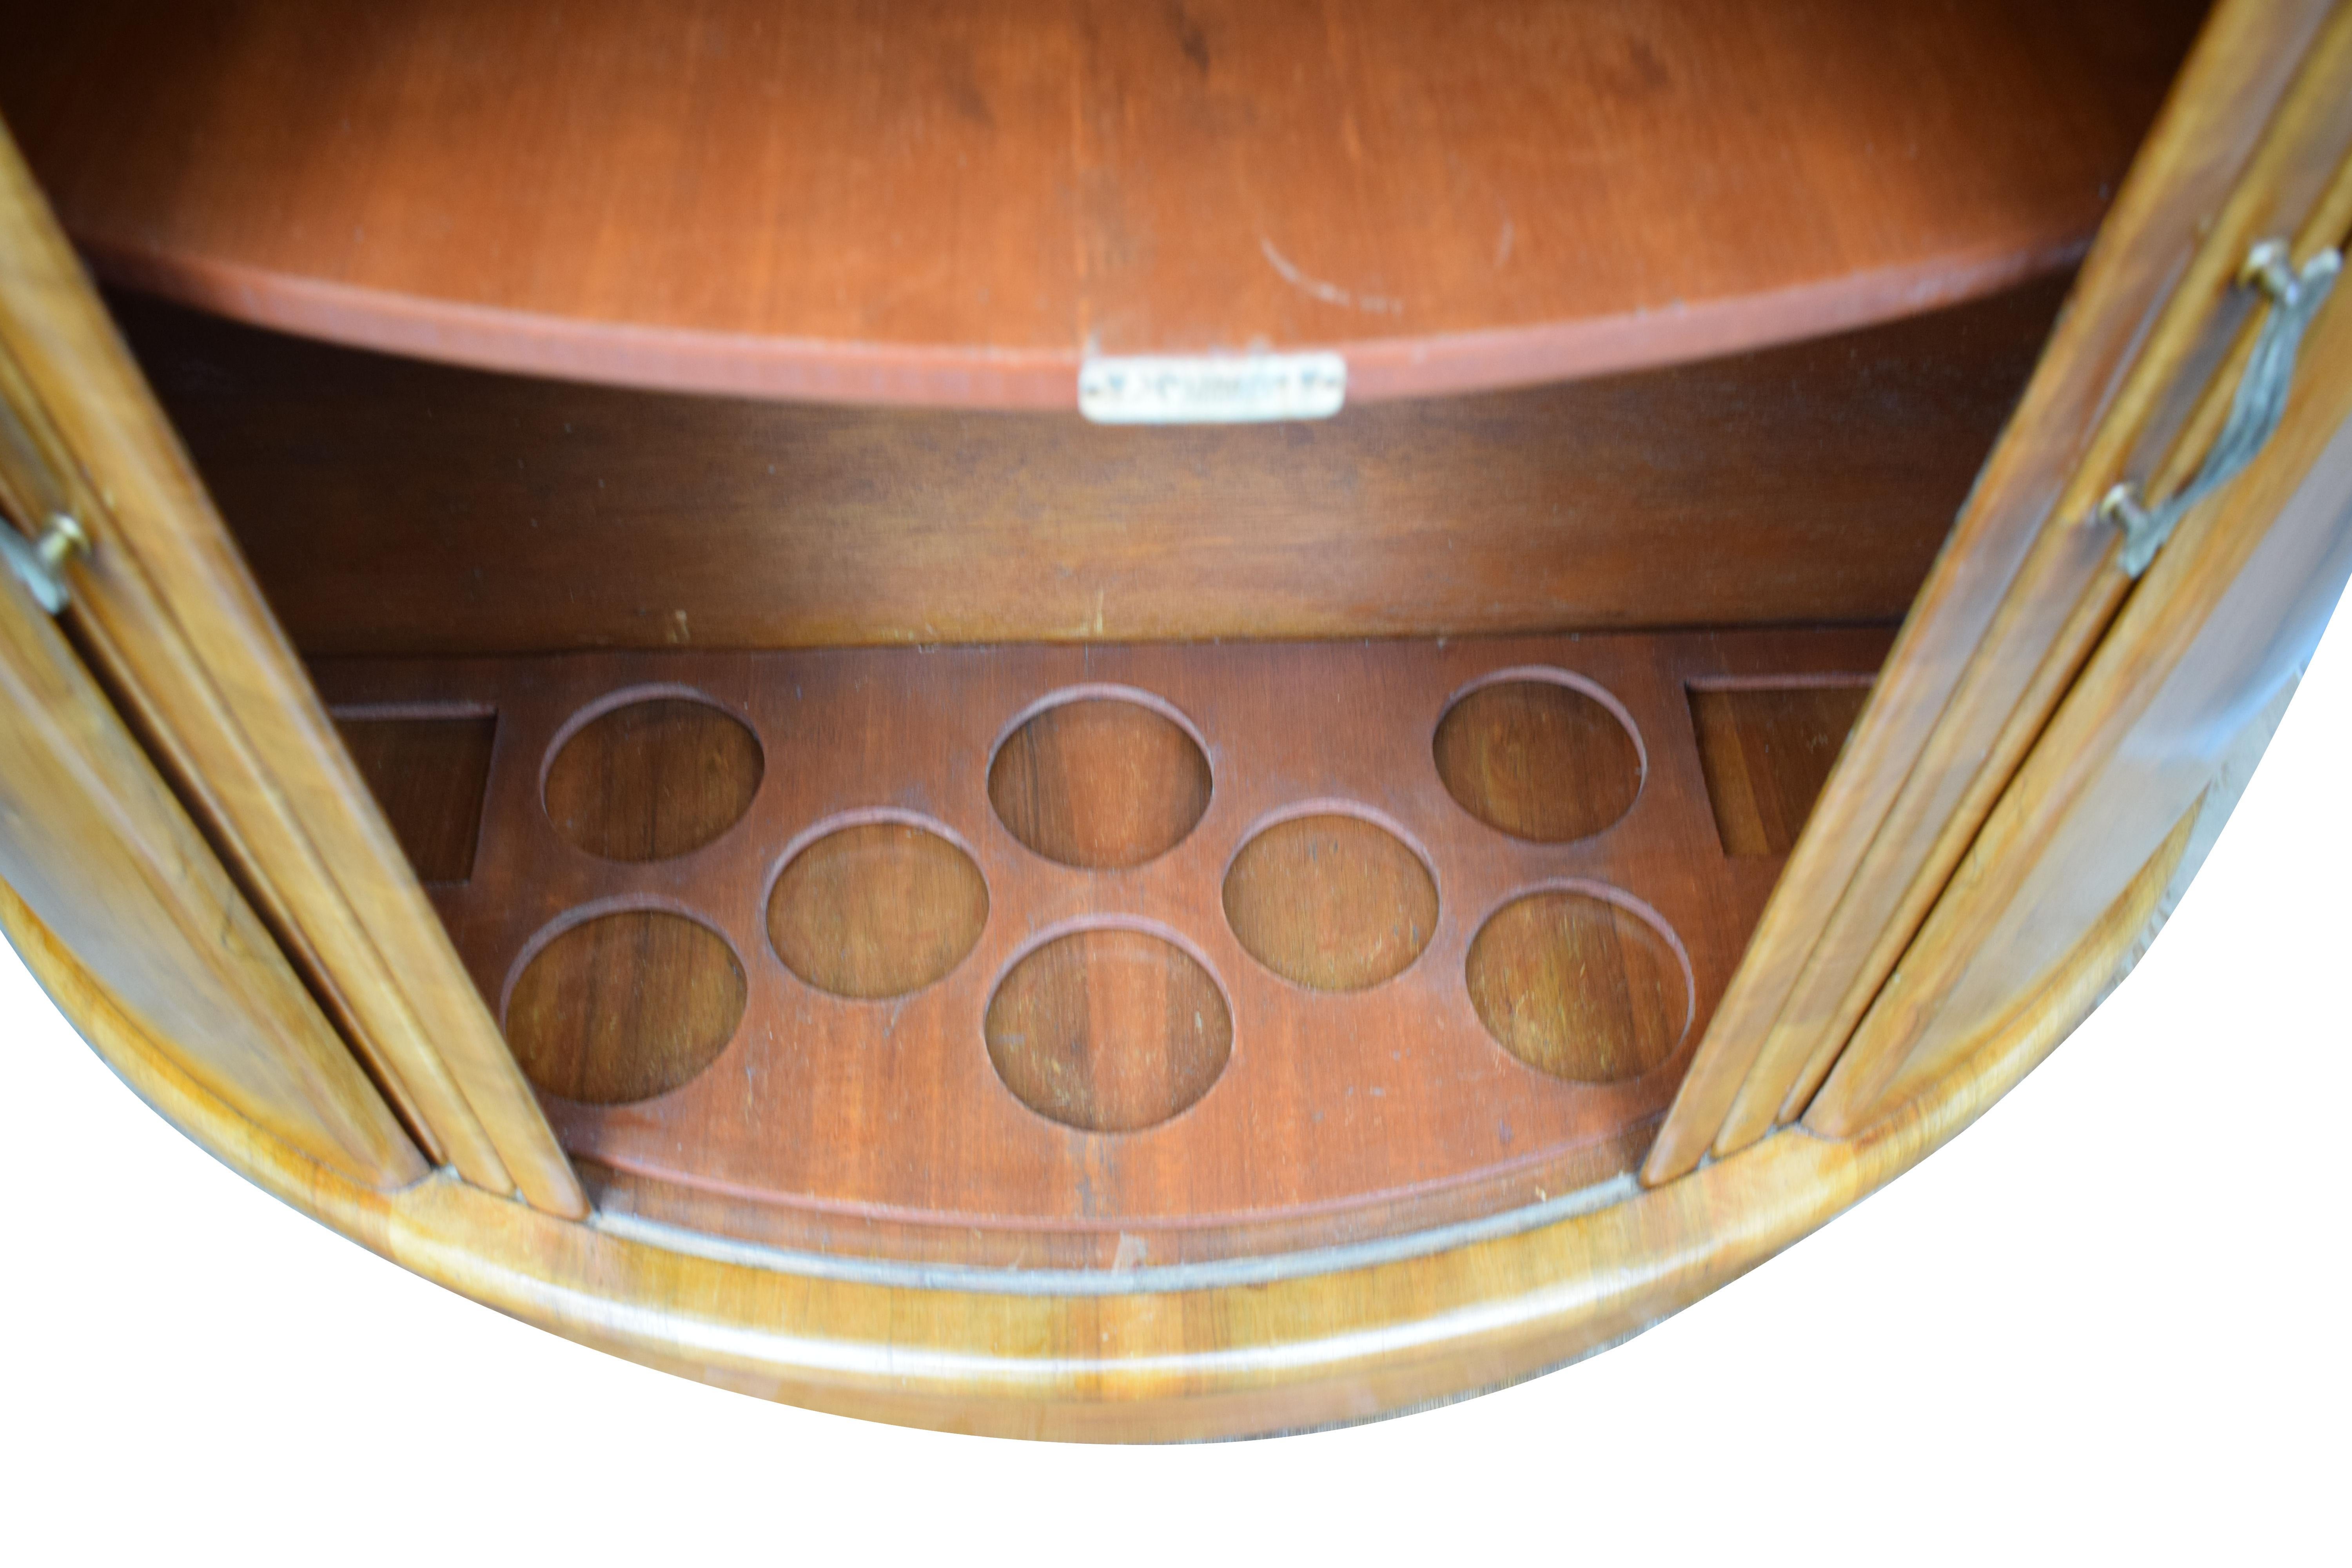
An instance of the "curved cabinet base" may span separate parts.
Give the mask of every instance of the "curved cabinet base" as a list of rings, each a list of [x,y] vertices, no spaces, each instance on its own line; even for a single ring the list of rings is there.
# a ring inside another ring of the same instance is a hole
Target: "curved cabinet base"
[[[1415,1258],[1258,1285],[1160,1294],[1024,1296],[855,1283],[674,1252],[481,1191],[444,1172],[391,1194],[362,1189],[237,1117],[178,1068],[5,887],[0,887],[0,924],[63,1012],[121,1077],[167,1120],[271,1194],[416,1274],[574,1341],[696,1380],[832,1413],[946,1430],[1059,1440],[1180,1440],[1300,1430],[1394,1415],[1517,1382],[1620,1342],[1750,1269],[1898,1174],[1960,1131],[2049,1054],[2131,965],[2163,913],[2197,815],[2192,813],[2103,920],[2044,984],[1949,1073],[1862,1136],[1835,1142],[1793,1129],[1626,1201],[1526,1232]]]

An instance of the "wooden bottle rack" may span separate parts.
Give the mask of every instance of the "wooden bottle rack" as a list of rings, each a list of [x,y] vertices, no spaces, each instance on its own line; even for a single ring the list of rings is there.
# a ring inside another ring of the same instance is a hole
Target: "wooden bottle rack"
[[[1202,1261],[1381,1237],[1551,1199],[1630,1171],[1669,1099],[1888,640],[1879,629],[1405,642],[592,655],[476,660],[324,661],[317,675],[427,879],[457,945],[604,1210],[799,1249],[996,1266],[1101,1267]],[[451,744],[478,747],[479,840],[467,865],[471,810],[401,781],[452,777]]]

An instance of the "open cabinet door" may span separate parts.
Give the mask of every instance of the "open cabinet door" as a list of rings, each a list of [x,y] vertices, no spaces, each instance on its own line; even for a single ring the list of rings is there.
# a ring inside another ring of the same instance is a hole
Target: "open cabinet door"
[[[2249,374],[2248,358],[2265,325],[2287,313],[2247,264],[2260,245],[2284,247],[2273,289],[2342,243],[2352,211],[2352,6],[2229,0],[2211,17],[2095,244],[2034,379],[1987,465],[1789,864],[1643,1169],[1654,1184],[1750,1146],[1829,1094],[1808,1125],[1849,1131],[1881,1098],[1937,1008],[1993,933],[1990,910],[1962,919],[1946,908],[1965,883],[1994,878],[2008,899],[2042,851],[2015,837],[2018,814],[2063,808],[2032,795],[2032,774],[2086,739],[2051,722],[2076,679],[2138,684],[2111,716],[2129,727],[2241,572],[2317,574],[2231,599],[2240,645],[2266,616],[2284,617],[2276,644],[2202,664],[2207,705],[2169,708],[2164,761],[2165,788],[2127,787],[2129,812],[2103,792],[2095,813],[2115,828],[2060,900],[2036,884],[2009,918],[2024,923],[1977,965],[1969,1016],[2026,1005],[2035,980],[2074,952],[2214,776],[2245,718],[2262,709],[2315,639],[2344,579],[2324,534],[2333,523],[2329,449],[2352,360],[2323,313],[2310,322],[2281,427],[2250,469],[2191,508],[2144,586],[2107,496],[2175,498],[2217,460],[2225,422]],[[2162,616],[2187,571],[2199,604],[2137,656],[2120,650]],[[2273,523],[2298,533],[2291,568],[2251,551]],[[2325,264],[2308,277],[2305,317],[2330,284]],[[1867,1015],[1873,1044],[1842,1066]],[[1932,982],[1918,961],[1939,952]],[[2206,548],[2216,528],[2236,542]]]
[[[15,149],[0,133],[0,396],[11,437],[0,446],[0,473],[16,524],[38,531],[53,514],[72,518],[88,542],[85,556],[58,568],[71,587],[66,626],[261,916],[435,1163],[451,1164],[468,1183],[561,1215],[584,1214],[584,1198],[538,1106],[194,473]],[[53,922],[54,910],[37,910],[86,965],[99,961],[106,926]],[[289,1025],[287,1051],[316,1055],[314,1036]],[[57,652],[37,637],[25,645],[26,668]],[[89,724],[90,686],[81,698],[58,697]],[[18,818],[20,843],[46,831]]]
[[[1064,877],[1141,865],[1054,853],[977,786],[960,797],[1021,883],[925,1044],[827,1100],[730,1069],[708,1080],[724,1119],[641,1121],[646,1148],[764,1149],[789,1106],[799,1142],[907,1166],[919,1209],[883,1191],[770,1184],[844,1229],[732,1233],[708,1210],[590,1206],[476,981],[516,975],[610,891],[593,845],[560,834],[547,784],[570,738],[705,653],[630,644],[570,689],[551,679],[505,745],[504,810],[533,827],[470,895],[512,927],[489,947],[463,917],[446,929],[13,147],[0,140],[0,474],[13,541],[74,521],[0,604],[0,742],[32,759],[0,789],[0,921],[107,1058],[223,1159],[345,1235],[499,1310],[646,1364],[814,1407],[961,1430],[1073,1438],[1201,1438],[1351,1422],[1511,1383],[1618,1342],[1751,1268],[1933,1152],[2042,1060],[2128,964],[2213,827],[2352,566],[2352,306],[2316,307],[2352,208],[2352,0],[2221,0],[2174,89],[1718,1005],[1637,1182],[1626,1172],[1679,1073],[1700,988],[1689,955],[1639,901],[1602,898],[1618,975],[1664,1002],[1639,1014],[1658,1050],[1607,1179],[1538,1187],[1540,1150],[1500,1156],[1535,1200],[1377,1232],[1323,1227],[1345,1205],[1270,1184],[1216,1207],[1203,1172],[1307,1159],[1278,1138],[1165,1146],[1168,1202],[1122,1208],[1095,1181],[1158,1121],[1060,1116],[1016,1086],[990,1047],[1029,1044],[1027,1015],[991,1035],[986,1013],[1029,955],[1083,930],[1152,936],[1140,879],[1063,904]],[[969,1139],[975,1170],[1026,1165],[1053,1202],[1117,1251],[982,1254],[836,1246],[847,1227],[912,1212],[938,1236],[1012,1208],[933,1204],[936,1152],[965,1135],[932,1064],[950,1061],[1027,1142]],[[868,796],[768,794],[759,855],[720,850],[732,952],[757,952],[772,995],[873,1007],[844,1042],[890,1038],[898,1004],[793,972],[772,911],[811,825],[907,826]],[[1643,699],[1686,745],[1655,776],[1725,882],[1690,881],[1689,912],[1727,927],[1705,979],[1717,992],[1776,867],[1721,851],[1691,699],[1732,669],[1657,665]],[[946,712],[973,786],[1040,715],[1113,689],[1092,646],[1045,650],[998,705],[929,687],[893,749],[939,748]],[[1612,1062],[1560,1072],[1516,1050],[1470,1001],[1469,917],[1417,977],[1476,1037],[1476,1068],[1567,1099],[1639,1079]],[[1530,669],[1433,668],[1412,721],[1365,754],[1412,759],[1412,798],[1519,837],[1453,788],[1433,731],[1462,695]],[[1258,1216],[1277,1197],[1315,1222],[1259,1249],[1159,1259],[1099,1219]],[[1445,899],[1490,917],[1523,889],[1615,892],[1485,842]],[[1346,1028],[1381,1047],[1418,1026],[1405,1014],[1365,1010],[1257,1058],[1301,1112],[1324,1113],[1290,1069]],[[1514,1142],[1492,1078],[1397,1068],[1470,1088],[1464,1112],[1423,1115],[1430,1141]],[[877,705],[808,705],[794,733],[838,735],[845,778],[890,734]],[[1811,510],[1866,434],[1838,416],[1790,474],[1790,510]],[[481,694],[373,687],[383,668],[321,670],[327,688],[384,716]],[[350,507],[298,500],[271,524],[292,555],[355,527]],[[1213,792],[1213,746],[1163,702],[1192,824]],[[1180,908],[1235,926],[1213,837],[1202,837]],[[1959,452],[1964,478],[2042,334],[2051,291]],[[754,726],[718,794],[739,822],[768,777]],[[1133,1011],[1204,1037],[1222,1000],[1184,1006],[1155,978]],[[1236,852],[1299,795],[1224,795]],[[1328,1148],[1412,1154],[1383,1108]],[[1876,632],[1799,673],[1846,682],[1885,647]],[[862,1134],[919,1103],[942,1131],[888,1146]],[[1402,1156],[1366,1188],[1400,1207],[1432,1173]],[[1629,709],[1596,721],[1628,747],[1632,800],[1651,767]],[[766,1030],[757,1062],[817,1055],[800,1024]],[[548,1094],[584,1165],[612,1150],[587,1139],[560,1079]],[[146,152],[220,170],[211,142],[156,138]],[[729,552],[688,533],[670,549],[705,573],[731,570]],[[265,418],[248,461],[267,472],[287,454]],[[173,1082],[121,1067],[133,1047],[169,1056]],[[2148,566],[2139,517],[2180,513]],[[1937,492],[1906,585],[1957,498]],[[1841,395],[1878,384],[1833,344]],[[2305,353],[2291,376],[2277,352],[2290,320]],[[1234,689],[1281,689],[1270,663]],[[1248,721],[1286,741],[1282,709]]]
[[[426,1163],[46,613],[14,573],[0,573],[0,920],[20,943],[55,942],[76,953],[85,972],[168,1053],[173,1067],[253,1126],[367,1187],[396,1188],[426,1173]]]

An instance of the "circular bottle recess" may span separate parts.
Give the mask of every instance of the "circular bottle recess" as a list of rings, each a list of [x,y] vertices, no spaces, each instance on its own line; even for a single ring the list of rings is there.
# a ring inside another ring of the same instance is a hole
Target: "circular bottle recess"
[[[1638,1078],[1669,1058],[1689,1024],[1687,980],[1679,953],[1668,936],[1638,913],[1602,898],[1568,890],[1549,890],[1517,899],[1492,916],[1473,941],[1465,967],[1472,1004],[1490,1035],[1521,1061],[1559,1078],[1595,1084]]]
[[[1345,993],[1374,986],[1406,969],[1425,948],[1434,930],[1439,902],[1435,882],[1421,858],[1388,830],[1355,816],[1333,813],[1293,817],[1270,826],[1245,844],[1224,878],[1222,903],[1240,945],[1276,974],[1312,989]]]
[[[661,910],[630,910],[592,918],[558,934],[534,955],[512,986],[505,1013],[509,1046],[530,1080],[545,1092],[588,1104],[618,1104],[648,1099],[682,1086],[706,1068],[726,1047],[744,1013],[747,993],[743,972],[727,941],[692,919]]]
[[[747,725],[709,701],[664,696],[632,702],[601,714],[568,737],[548,770],[543,795],[545,808],[558,833],[579,848],[605,859],[640,863],[684,854],[716,840],[743,816],[759,787],[764,766],[761,743]]]
[[[1641,789],[1643,766],[1638,746],[1622,721],[1604,704],[1572,686],[1541,679],[1506,679],[1475,689],[1452,704],[1438,723],[1433,745],[1437,771],[1452,798],[1482,822],[1514,837],[1543,843],[1567,842],[1600,833],[1629,811]]]
[[[1000,747],[990,769],[989,795],[997,815],[1016,839],[1048,860],[1082,868],[1116,868],[1141,865],[1171,850],[1191,832],[1207,808],[1212,788],[1211,769],[1197,742],[1176,721],[1139,702],[1113,698],[1085,698],[1049,706],[1023,723]]]
[[[877,999],[906,994],[944,977],[971,951],[985,925],[991,902],[983,877],[966,852],[937,833],[904,822],[887,821],[842,827],[812,842],[794,856],[776,881],[767,910],[768,934],[779,958],[797,976],[820,990],[849,998]]]
[[[1215,1082],[1231,1057],[1232,1024],[1224,997],[1208,971],[1175,944],[1150,933],[1122,929],[1088,929],[1051,940],[1022,958],[1002,980],[986,1011],[985,1034],[990,1058],[1003,1082],[1028,1108],[1053,1121],[1088,1131],[1135,1131],[1167,1120],[1198,1101]]]

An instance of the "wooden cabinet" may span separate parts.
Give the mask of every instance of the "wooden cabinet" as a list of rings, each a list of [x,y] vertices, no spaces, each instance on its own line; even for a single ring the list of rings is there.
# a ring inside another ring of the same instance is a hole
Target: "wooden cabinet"
[[[97,831],[51,788],[8,818],[9,929],[101,1053],[196,1085],[151,1099],[240,1170],[411,1268],[588,1343],[799,1403],[949,1427],[1094,1438],[1236,1434],[1352,1419],[1507,1381],[1622,1337],[1750,1267],[1933,1150],[2051,1050],[2130,961],[2216,828],[2350,570],[2347,321],[2323,303],[2352,209],[2352,11],[2326,5],[1961,5],[1893,24],[1863,5],[1126,9],[637,8],[307,7],[255,4],[48,14],[0,69],[9,245],[0,272],[10,516],[79,521],[64,642],[24,608],[26,646],[74,687],[284,999],[160,1023],[136,984],[203,986],[218,963],[68,920],[34,851]],[[200,1064],[341,1072],[299,1130]],[[2249,459],[2127,568],[2121,539],[2235,454]]]

